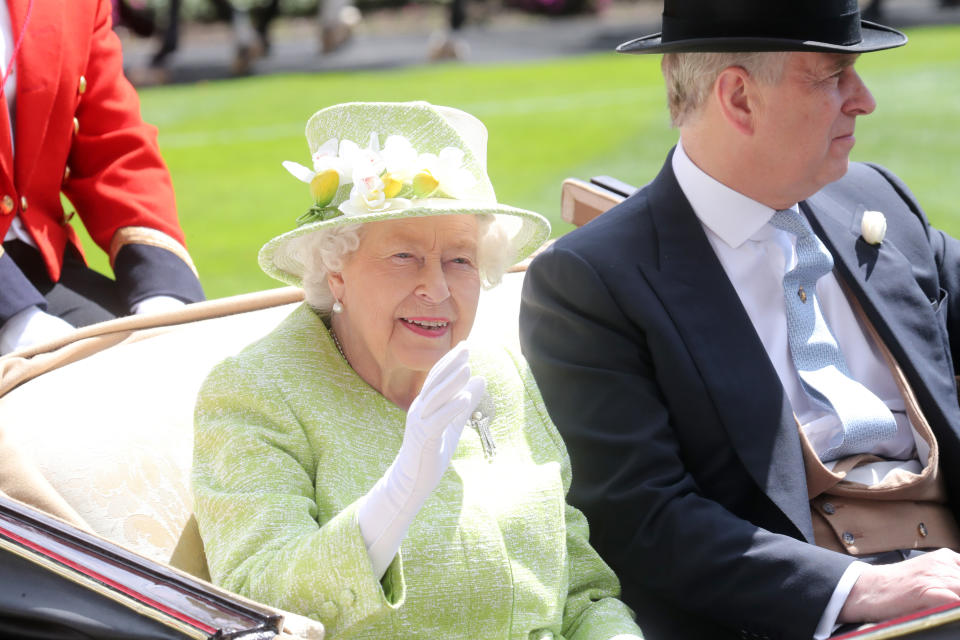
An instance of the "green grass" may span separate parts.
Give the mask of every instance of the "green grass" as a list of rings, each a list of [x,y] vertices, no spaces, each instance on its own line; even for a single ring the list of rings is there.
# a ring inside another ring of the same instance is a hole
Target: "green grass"
[[[279,165],[284,159],[310,164],[302,128],[315,110],[339,102],[359,100],[422,100],[458,107],[480,117],[489,129],[488,167],[500,201],[544,213],[552,222],[556,236],[571,228],[559,220],[559,191],[563,178],[609,174],[640,186],[655,175],[678,134],[668,124],[658,57],[602,54],[529,64],[478,66],[439,66],[387,71],[274,76],[142,90],[143,117],[160,129],[160,147],[173,175],[181,221],[208,296],[212,298],[277,286],[256,265],[256,251],[269,238],[290,228],[308,205],[308,191]],[[914,29],[905,48],[866,55],[857,66],[880,104],[877,112],[859,123],[854,159],[875,161],[890,167],[910,185],[936,225],[960,236],[960,27]],[[94,268],[108,270],[105,257],[84,238]]]

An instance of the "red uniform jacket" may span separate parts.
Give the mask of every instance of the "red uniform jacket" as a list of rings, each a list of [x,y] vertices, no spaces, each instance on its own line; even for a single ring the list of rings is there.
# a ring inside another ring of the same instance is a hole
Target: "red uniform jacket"
[[[131,303],[154,294],[174,295],[189,302],[203,297],[178,223],[171,178],[158,150],[156,129],[142,121],[136,92],[123,75],[121,45],[112,29],[110,0],[6,0],[10,11],[14,42],[25,33],[16,61],[15,157],[11,150],[5,110],[0,104],[0,236],[4,237],[15,215],[19,216],[41,252],[52,281],[59,280],[66,243],[79,247],[77,236],[65,217],[60,197],[61,191],[69,198],[94,241],[108,253],[116,271],[116,256],[125,246],[155,247],[136,260],[141,281],[135,285],[136,293],[124,292]],[[143,268],[150,261],[155,269]]]

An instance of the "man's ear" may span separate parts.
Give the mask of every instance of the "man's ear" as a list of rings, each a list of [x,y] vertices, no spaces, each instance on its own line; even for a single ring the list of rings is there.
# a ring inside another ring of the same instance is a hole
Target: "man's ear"
[[[713,90],[715,99],[722,117],[736,130],[745,135],[752,135],[755,127],[755,116],[759,105],[758,101],[759,97],[756,92],[757,85],[745,69],[738,66],[730,66],[720,72],[714,84]]]

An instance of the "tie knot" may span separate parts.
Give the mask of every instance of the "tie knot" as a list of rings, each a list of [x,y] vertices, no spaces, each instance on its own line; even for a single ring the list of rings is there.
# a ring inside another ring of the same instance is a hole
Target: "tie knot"
[[[804,216],[793,210],[789,209],[785,210],[777,210],[770,220],[770,224],[777,228],[793,234],[799,239],[806,238],[814,236],[813,230]]]

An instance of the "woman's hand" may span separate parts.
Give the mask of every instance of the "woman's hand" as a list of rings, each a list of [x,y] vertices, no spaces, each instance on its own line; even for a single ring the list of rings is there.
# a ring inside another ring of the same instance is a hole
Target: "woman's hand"
[[[470,376],[467,347],[461,342],[436,363],[428,374],[421,390],[408,411],[403,442],[394,462],[365,497],[358,510],[358,521],[376,576],[380,579],[396,554],[410,524],[448,467],[466,421],[484,394],[485,385],[482,378]]]

